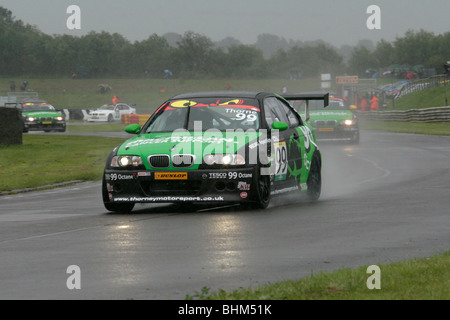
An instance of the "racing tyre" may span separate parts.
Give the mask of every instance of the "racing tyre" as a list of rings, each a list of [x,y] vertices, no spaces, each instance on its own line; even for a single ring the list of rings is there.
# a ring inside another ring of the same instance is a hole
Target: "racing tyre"
[[[110,115],[108,115],[108,119],[107,120],[108,122],[112,122],[113,121],[113,117],[110,113]]]
[[[108,211],[122,213],[130,213],[133,209],[135,205],[134,203],[119,203],[121,204],[115,203],[110,203],[109,201],[108,192],[106,186],[106,182],[104,178],[103,177],[102,186],[102,192],[103,202],[105,207]]]
[[[259,171],[257,174],[258,179],[257,177],[258,184],[257,182],[256,199],[256,203],[254,207],[260,209],[264,209],[268,207],[270,203],[271,196],[270,195],[271,184],[270,179],[270,175],[262,175]]]
[[[106,203],[105,201],[104,205],[107,210],[112,212],[123,213],[130,213],[133,209],[135,205],[134,203],[129,204],[129,203],[122,204],[118,204]]]
[[[321,161],[320,157],[316,154],[314,154],[312,160],[310,171],[307,182],[307,199],[310,201],[315,201],[319,199],[321,192],[321,183],[322,185],[321,176]]]

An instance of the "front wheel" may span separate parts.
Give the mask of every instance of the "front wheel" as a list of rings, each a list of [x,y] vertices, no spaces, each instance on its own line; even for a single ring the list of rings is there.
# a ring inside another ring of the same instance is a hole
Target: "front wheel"
[[[104,206],[108,211],[122,213],[128,213],[132,211],[135,205],[134,203],[113,203],[109,202],[109,196],[106,184],[105,178],[103,176],[102,187],[102,194]]]
[[[271,192],[270,175],[262,175],[260,171],[257,174],[257,181],[256,202],[255,207],[261,209],[265,209],[269,206],[271,198],[270,193]],[[261,171],[261,168],[257,169]]]
[[[118,204],[108,203],[104,203],[105,208],[109,211],[113,212],[122,213],[130,213],[133,209],[135,205],[134,203],[128,204],[130,203]]]

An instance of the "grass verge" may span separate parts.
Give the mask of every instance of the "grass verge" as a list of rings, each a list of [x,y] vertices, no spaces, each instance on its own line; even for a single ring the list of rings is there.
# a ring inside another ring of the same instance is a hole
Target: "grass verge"
[[[367,272],[368,266],[351,269],[343,269],[330,273],[319,273],[303,279],[278,282],[252,289],[246,289],[231,291],[222,290],[210,294],[208,288],[204,288],[199,292],[187,296],[186,300],[321,300],[450,300],[450,250],[442,254],[420,259],[415,259],[398,263],[379,265],[379,279],[380,289],[368,289],[367,282],[375,285],[374,272]]]
[[[426,89],[420,91],[414,92],[399,99],[394,101],[388,101],[389,110],[403,110],[416,109],[446,106],[450,98],[450,84],[443,87],[438,87]]]
[[[31,188],[77,180],[88,181],[93,181],[101,179],[107,155],[114,148],[126,139],[114,138],[72,136],[38,135],[23,135],[23,145],[4,146],[0,144],[0,177],[0,192]]]

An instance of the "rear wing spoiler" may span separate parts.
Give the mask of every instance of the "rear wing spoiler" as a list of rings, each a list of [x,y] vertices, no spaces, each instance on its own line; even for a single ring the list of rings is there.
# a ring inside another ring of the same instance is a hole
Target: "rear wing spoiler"
[[[283,95],[283,98],[289,101],[290,100],[299,100],[306,101],[305,112],[305,117],[306,117],[305,121],[308,121],[310,117],[309,108],[309,101],[314,100],[323,100],[324,102],[324,107],[327,107],[329,104],[329,93],[300,93],[298,94],[291,94]]]

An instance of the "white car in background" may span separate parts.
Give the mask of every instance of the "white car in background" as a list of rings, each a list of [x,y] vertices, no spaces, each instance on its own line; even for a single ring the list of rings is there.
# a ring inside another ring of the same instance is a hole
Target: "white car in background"
[[[104,105],[96,110],[89,112],[87,119],[87,121],[92,122],[106,122],[121,121],[122,115],[127,114],[136,114],[136,109],[124,103],[119,103],[115,105]]]

